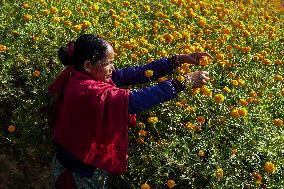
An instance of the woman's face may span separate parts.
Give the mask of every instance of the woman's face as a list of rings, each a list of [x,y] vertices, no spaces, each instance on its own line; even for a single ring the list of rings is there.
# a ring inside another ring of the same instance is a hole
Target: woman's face
[[[114,63],[113,65],[114,55],[114,51],[111,45],[108,45],[107,50],[105,55],[100,61],[96,62],[98,64],[94,66],[90,64],[87,69],[85,65],[85,67],[88,72],[93,76],[95,80],[100,81],[107,82],[111,79],[112,73],[114,69]]]

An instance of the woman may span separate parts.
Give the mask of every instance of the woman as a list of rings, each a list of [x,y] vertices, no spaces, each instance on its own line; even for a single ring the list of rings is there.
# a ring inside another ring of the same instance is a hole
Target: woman
[[[144,74],[146,70],[152,70],[154,74],[150,79],[157,79],[165,75],[172,74],[175,68],[185,62],[198,64],[200,58],[207,56],[213,58],[207,53],[199,53],[175,55],[157,60],[143,66],[138,66],[121,69],[114,69],[113,61],[114,59],[114,51],[110,43],[99,37],[89,34],[84,34],[78,38],[75,42],[71,42],[65,47],[61,47],[58,52],[60,61],[67,67],[56,79],[49,88],[49,94],[54,98],[49,121],[52,129],[53,138],[56,145],[56,156],[53,162],[53,169],[54,187],[59,188],[111,188],[109,180],[111,175],[117,175],[125,173],[127,168],[128,126],[135,125],[135,114],[148,109],[158,104],[175,98],[179,92],[183,90],[186,83],[190,83],[194,87],[199,87],[205,84],[209,80],[208,72],[200,71],[190,73],[184,84],[176,80],[166,80],[156,85],[131,92],[127,89],[117,88],[119,87],[145,83],[151,81]]]

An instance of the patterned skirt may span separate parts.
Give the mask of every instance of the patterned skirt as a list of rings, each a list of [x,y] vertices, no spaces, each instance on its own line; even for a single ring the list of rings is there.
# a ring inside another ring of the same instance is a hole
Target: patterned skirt
[[[93,176],[89,178],[80,176],[75,173],[72,173],[75,181],[76,187],[78,189],[111,189],[110,184],[111,174],[105,171],[100,169],[96,169],[94,172]],[[52,161],[51,167],[52,169],[52,187],[55,188],[55,184],[60,175],[65,171],[65,169],[60,163],[55,156]]]

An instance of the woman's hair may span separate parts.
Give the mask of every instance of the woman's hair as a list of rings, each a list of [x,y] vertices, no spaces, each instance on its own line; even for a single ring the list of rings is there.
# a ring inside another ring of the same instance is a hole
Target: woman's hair
[[[84,34],[77,38],[75,42],[70,42],[65,46],[67,47],[61,47],[58,51],[58,56],[63,65],[67,66],[74,65],[77,70],[78,68],[80,71],[85,60],[89,60],[94,66],[97,60],[98,61],[102,59],[105,55],[107,51],[108,45],[111,45],[107,41],[95,35],[91,34]]]

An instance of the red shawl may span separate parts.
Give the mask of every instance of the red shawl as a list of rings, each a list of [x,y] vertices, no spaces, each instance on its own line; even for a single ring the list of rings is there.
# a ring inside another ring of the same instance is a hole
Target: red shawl
[[[93,80],[91,76],[86,73],[76,71],[71,67],[67,67],[49,88],[50,94],[59,94],[64,92],[64,98],[57,101],[56,109],[59,111],[53,130],[53,135],[54,141],[62,146],[73,155],[87,164],[92,165],[96,167],[107,171],[114,174],[121,174],[125,172],[127,168],[128,136],[128,101],[129,91],[124,89],[117,88],[112,82],[108,83]]]

